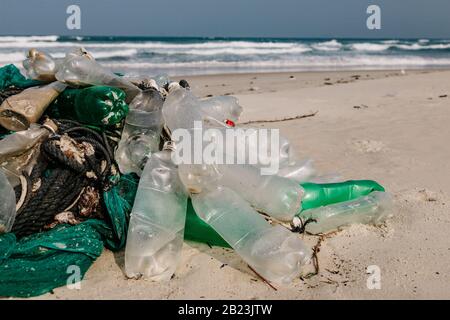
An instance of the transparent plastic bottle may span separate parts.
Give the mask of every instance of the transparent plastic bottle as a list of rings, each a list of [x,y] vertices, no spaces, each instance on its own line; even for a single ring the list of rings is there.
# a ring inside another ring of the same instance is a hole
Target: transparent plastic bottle
[[[310,260],[311,250],[294,234],[280,225],[272,226],[259,214],[240,196],[234,191],[225,187],[218,186],[210,189],[205,189],[200,193],[192,195],[192,202],[197,214],[217,232],[254,270],[270,281],[284,284],[289,283],[301,273],[301,266]]]
[[[75,55],[67,55],[63,62],[61,64],[55,76],[57,80],[64,82],[72,86],[99,85],[103,85],[110,86],[122,89],[126,94],[127,98],[125,102],[129,103],[140,93],[140,89],[128,80],[118,76],[110,71],[104,68],[94,60],[88,59],[84,57]]]
[[[51,82],[56,80],[55,75],[64,59],[60,58],[54,58],[49,54],[43,51],[39,51],[34,48],[28,51],[26,59],[22,62],[28,76],[32,79],[38,80],[46,82]],[[92,56],[83,48],[79,47],[69,52],[66,56],[81,56],[88,59],[94,60]]]
[[[391,209],[393,204],[391,194],[384,192],[374,191],[368,195],[352,200],[334,204],[304,211],[298,216],[304,220],[313,219],[317,220],[307,224],[305,230],[312,234],[324,233],[336,230],[341,227],[356,223],[365,224],[372,224],[376,225],[384,221],[391,213]]]
[[[25,69],[28,76],[32,79],[49,82],[56,80],[55,76],[57,69],[58,65],[54,58],[45,52],[34,49],[30,49],[27,54],[27,58],[23,61],[23,65]]]
[[[164,99],[160,92],[154,88],[150,88],[142,91],[137,95],[129,105],[130,109],[138,110],[143,111],[150,112],[158,110],[162,110],[162,108],[164,103]]]
[[[168,149],[153,154],[146,165],[141,178],[131,216],[125,253],[125,270],[128,277],[137,278],[142,276],[156,281],[169,280],[175,271],[180,255],[183,242],[187,203],[187,195],[179,178],[177,169],[171,160],[171,153]]]
[[[153,89],[149,89],[141,92],[130,104],[130,110],[126,118],[125,123],[120,142],[119,143],[115,155],[116,160],[122,173],[129,173],[133,172],[140,175],[147,160],[153,152],[159,151],[160,137],[164,123],[161,110],[163,103],[163,99],[159,92]]]
[[[8,180],[2,171],[0,169],[0,234],[10,232],[14,222],[16,214],[16,200],[14,191]]]
[[[237,99],[230,96],[218,97],[206,99],[200,99],[193,95],[191,91],[183,88],[177,84],[175,85],[171,84],[169,88],[169,94],[166,98],[163,108],[163,113],[165,121],[170,130],[174,131],[179,128],[189,129],[194,128],[194,122],[197,121],[215,120],[218,124],[225,124],[229,121],[233,122],[237,122],[242,111],[242,107],[238,103]]]
[[[302,187],[295,181],[275,175],[261,175],[259,168],[249,165],[217,165],[218,170],[222,175],[220,184],[234,190],[253,206],[257,210],[265,213],[272,217],[282,221],[288,221],[292,220],[294,216],[300,212],[301,208],[301,202],[304,191]]]
[[[151,154],[159,150],[160,137],[163,125],[162,114],[160,109],[152,112],[148,112],[137,110],[130,110],[125,120],[125,124],[119,144],[115,154],[115,158],[122,173],[129,173],[133,172],[140,175],[147,161]]]

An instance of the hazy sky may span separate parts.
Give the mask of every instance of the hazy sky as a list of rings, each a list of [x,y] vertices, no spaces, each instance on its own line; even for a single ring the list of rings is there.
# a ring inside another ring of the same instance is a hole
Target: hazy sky
[[[248,37],[336,37],[365,38],[369,37],[382,38],[450,38],[450,0],[252,0],[80,0],[0,0],[0,35],[7,35],[51,35],[108,35],[159,36]],[[81,30],[67,30],[66,25],[66,9],[71,3],[81,6]],[[378,4],[381,8],[381,30],[368,30],[366,26],[366,10],[369,4]]]

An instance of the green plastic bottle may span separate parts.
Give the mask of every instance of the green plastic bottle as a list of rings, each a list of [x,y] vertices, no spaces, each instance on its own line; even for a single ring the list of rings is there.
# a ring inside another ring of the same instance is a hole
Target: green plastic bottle
[[[304,188],[305,192],[302,201],[302,210],[310,209],[351,200],[367,195],[374,191],[385,191],[383,187],[376,182],[371,180],[351,180],[340,183],[319,184],[311,183],[305,183],[299,184]],[[198,217],[189,198],[187,209],[185,232],[185,239],[209,244],[214,246],[231,247],[220,236],[216,231]]]
[[[129,108],[125,101],[126,96],[124,91],[118,88],[103,86],[94,86],[81,89],[73,89],[69,88],[60,94],[51,107],[50,114],[56,117],[75,120],[79,122],[91,125],[102,126],[114,125],[124,119],[128,113]]]

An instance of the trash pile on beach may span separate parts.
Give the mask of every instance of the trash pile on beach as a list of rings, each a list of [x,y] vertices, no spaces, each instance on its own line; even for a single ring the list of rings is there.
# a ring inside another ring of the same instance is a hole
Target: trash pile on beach
[[[134,77],[115,73],[101,66],[89,52],[80,48],[66,54],[65,58],[55,58],[44,52],[32,48],[23,63],[27,78],[12,64],[0,68],[0,296],[36,296],[66,284],[68,266],[77,266],[82,277],[105,247],[115,251],[125,249],[125,273],[130,278],[147,278],[155,281],[170,280],[176,270],[184,240],[231,248],[262,278],[275,283],[286,284],[299,277],[303,266],[311,261],[313,252],[300,238],[299,233],[320,234],[336,230],[352,223],[380,224],[389,216],[391,199],[382,186],[371,180],[339,181],[336,176],[318,176],[311,161],[296,159],[288,140],[281,136],[276,150],[270,150],[280,169],[273,174],[261,174],[267,161],[255,163],[236,161],[236,155],[225,150],[223,156],[233,161],[225,163],[176,162],[174,155],[179,148],[178,132],[196,135],[199,122],[203,128],[214,129],[209,139],[216,142],[229,135],[224,131],[250,129],[257,133],[260,128],[238,125],[243,108],[233,96],[222,96],[203,99],[196,96],[186,80],[176,82],[163,75]],[[247,139],[245,160],[262,150]],[[258,154],[258,160],[268,155]],[[265,147],[270,148],[268,136]]]

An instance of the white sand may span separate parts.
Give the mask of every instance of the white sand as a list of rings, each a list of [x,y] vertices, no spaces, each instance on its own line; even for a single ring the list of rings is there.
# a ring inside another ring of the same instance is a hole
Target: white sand
[[[395,197],[394,217],[381,228],[357,225],[323,239],[319,254],[320,274],[305,280],[296,280],[290,285],[274,290],[258,279],[232,251],[194,243],[185,244],[182,255],[182,261],[173,280],[165,283],[155,283],[143,280],[126,280],[123,271],[123,252],[115,253],[106,250],[87,273],[80,290],[56,289],[54,293],[39,297],[46,299],[186,299],[212,298],[223,299],[301,299],[420,298],[450,298],[450,145],[450,71],[380,72],[299,73],[211,76],[187,78],[198,95],[234,93],[245,109],[242,121],[266,119],[278,119],[318,111],[317,115],[310,118],[267,124],[267,127],[280,128],[282,133],[290,139],[300,157],[312,157],[321,173],[337,172],[347,179],[374,179],[386,187]],[[367,278],[366,269],[371,264],[381,268],[381,290],[369,290],[366,284]],[[313,247],[319,238],[310,236],[304,239]],[[351,75],[361,75],[360,80],[354,81]]]

